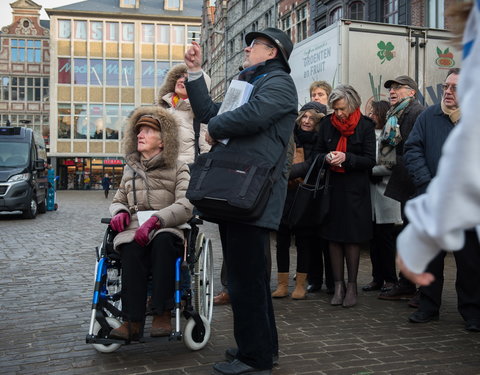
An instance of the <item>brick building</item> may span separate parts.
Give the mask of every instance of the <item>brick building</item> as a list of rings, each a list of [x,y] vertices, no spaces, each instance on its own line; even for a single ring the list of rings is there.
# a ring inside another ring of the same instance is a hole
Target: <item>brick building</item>
[[[50,75],[49,28],[49,21],[39,20],[41,6],[30,0],[18,0],[11,3],[12,13],[12,24],[1,27],[0,39],[0,124],[4,126],[9,124],[13,126],[27,126],[42,134],[48,143],[49,129],[49,79]]]

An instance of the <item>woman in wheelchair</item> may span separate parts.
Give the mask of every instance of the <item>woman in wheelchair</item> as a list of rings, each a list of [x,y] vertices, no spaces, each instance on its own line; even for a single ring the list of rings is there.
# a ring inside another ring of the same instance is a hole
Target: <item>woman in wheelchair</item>
[[[110,227],[118,233],[114,240],[114,248],[120,253],[122,268],[122,312],[124,323],[110,332],[110,338],[138,341],[143,335],[143,328],[145,319],[148,281],[150,274],[152,279],[152,288],[151,311],[153,318],[150,336],[168,336],[172,330],[171,315],[175,285],[175,261],[183,252],[183,232],[178,226],[187,222],[192,217],[192,204],[184,197],[189,181],[189,172],[186,164],[177,160],[179,147],[177,130],[178,126],[174,117],[161,107],[138,107],[132,114],[125,130],[124,145],[126,164],[120,186],[110,207],[111,218]]]

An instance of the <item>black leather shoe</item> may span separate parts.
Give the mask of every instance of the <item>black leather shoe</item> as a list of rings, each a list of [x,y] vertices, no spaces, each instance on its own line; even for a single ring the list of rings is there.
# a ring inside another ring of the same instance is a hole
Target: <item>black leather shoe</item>
[[[235,359],[231,362],[226,362],[216,363],[213,367],[213,374],[216,375],[272,375],[272,370],[270,369],[266,370],[262,370],[254,368],[244,363],[237,359]]]
[[[309,293],[313,293],[321,290],[322,286],[322,284],[320,284],[312,283],[307,286],[307,292]]]
[[[238,348],[233,347],[229,347],[225,352],[225,357],[228,362],[232,362],[236,357],[238,353]],[[279,359],[278,354],[273,354],[272,359],[273,364],[274,366],[278,366],[279,362]]]
[[[416,289],[415,285],[405,285],[395,284],[393,288],[389,291],[381,292],[379,296],[378,297],[379,299],[388,300],[397,300],[408,299],[412,298],[415,294],[416,293]]]
[[[362,287],[362,290],[366,292],[375,291],[380,290],[381,289],[381,285],[378,283],[374,281],[373,281],[368,284]]]
[[[432,321],[436,321],[440,318],[438,313],[428,313],[423,311],[417,310],[416,312],[412,313],[409,317],[409,321],[413,323],[426,323]]]
[[[480,321],[478,320],[468,320],[470,321],[466,321],[465,328],[467,331],[476,332],[480,332]]]

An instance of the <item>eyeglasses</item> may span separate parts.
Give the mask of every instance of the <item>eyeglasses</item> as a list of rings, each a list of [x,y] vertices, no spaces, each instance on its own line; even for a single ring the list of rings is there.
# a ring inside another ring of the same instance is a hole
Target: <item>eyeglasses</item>
[[[402,88],[406,88],[410,89],[412,88],[407,85],[402,85],[394,84],[392,85],[388,88],[386,89],[387,91],[388,92],[392,90],[397,91],[401,89]]]
[[[253,48],[256,44],[260,44],[265,46],[269,48],[275,48],[275,47],[267,43],[260,41],[256,39],[253,39],[249,47],[249,48]]]
[[[442,87],[443,91],[447,91],[449,88],[452,92],[456,92],[457,88],[457,85],[455,84],[442,84]]]

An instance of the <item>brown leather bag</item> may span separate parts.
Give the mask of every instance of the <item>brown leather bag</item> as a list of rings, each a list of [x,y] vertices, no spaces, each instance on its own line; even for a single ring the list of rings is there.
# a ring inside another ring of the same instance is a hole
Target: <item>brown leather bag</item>
[[[294,153],[293,161],[292,164],[297,164],[301,163],[305,161],[304,152],[304,148],[302,147],[296,147]],[[303,182],[303,178],[302,177],[298,177],[298,178],[291,180],[288,181],[288,189],[296,189],[296,188],[299,184]]]

